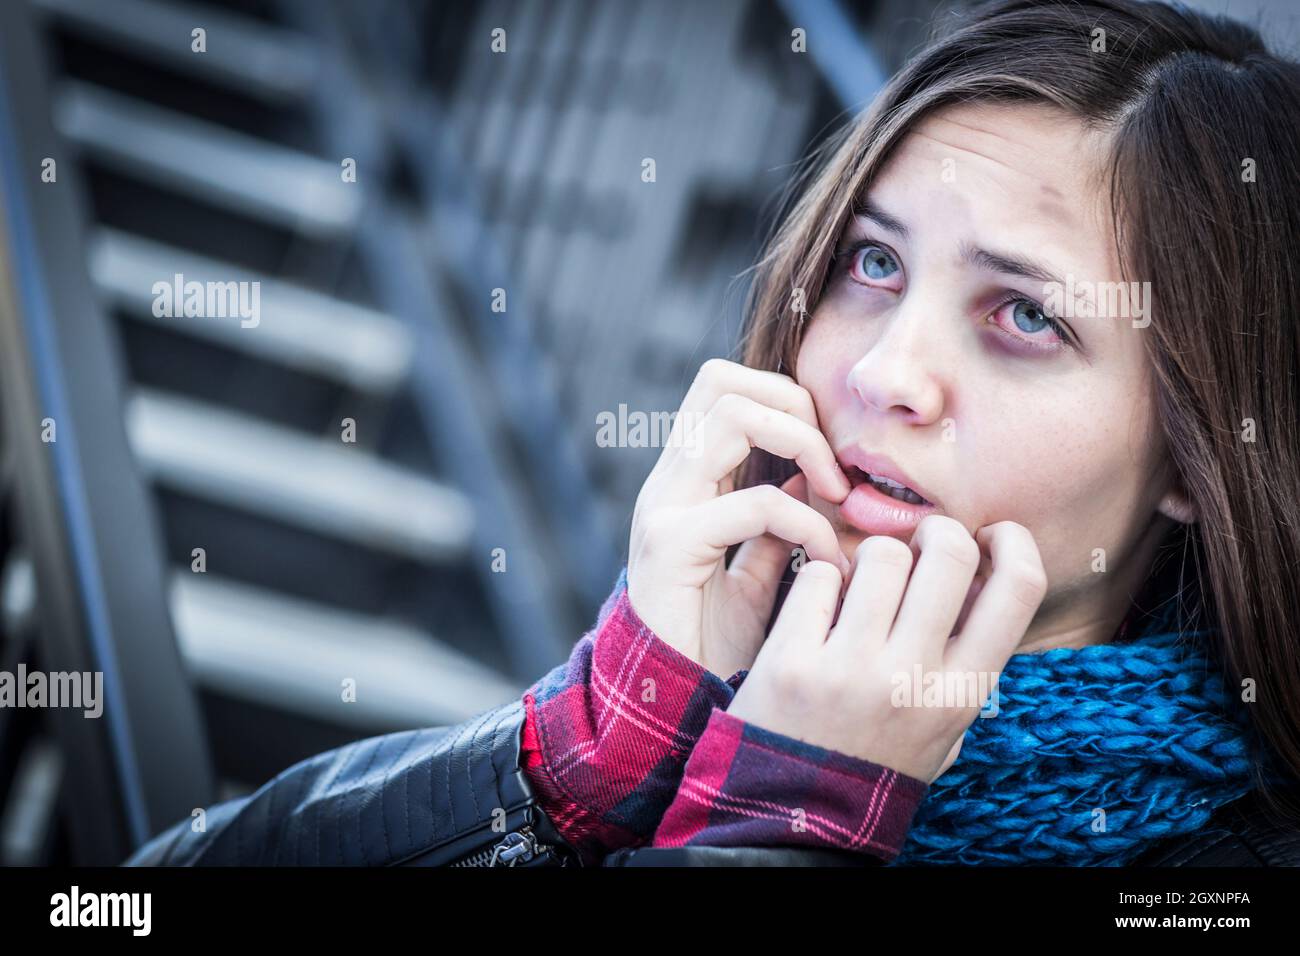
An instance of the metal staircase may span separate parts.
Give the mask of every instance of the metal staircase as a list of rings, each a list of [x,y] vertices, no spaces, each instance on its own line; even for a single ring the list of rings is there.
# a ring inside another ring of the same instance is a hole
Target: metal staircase
[[[752,261],[765,211],[810,137],[841,108],[814,59],[788,56],[789,22],[819,4],[536,2],[33,0],[0,7],[0,129],[10,222],[0,232],[14,281],[0,324],[12,374],[4,384],[3,658],[104,667],[121,678],[115,713],[105,727],[45,727],[0,719],[0,852],[13,862],[61,857],[112,863],[149,833],[215,798],[259,783],[297,758],[366,734],[460,720],[509,698],[565,656],[612,585],[623,558],[631,504],[659,449],[597,447],[596,415],[625,403],[643,411],[673,411],[701,361],[731,351],[739,318],[736,276]],[[156,315],[155,282],[258,283],[260,318]],[[23,839],[55,794],[77,812],[104,788],[121,795],[41,840]],[[58,417],[61,445],[41,446],[32,423]],[[494,27],[508,27],[509,55],[492,54],[487,43]],[[57,184],[38,181],[41,158],[57,159]],[[140,703],[162,679],[177,695]],[[206,52],[191,49],[193,29],[206,30]],[[644,158],[656,160],[655,182],[641,180]],[[341,681],[355,680],[356,700],[341,699]]]

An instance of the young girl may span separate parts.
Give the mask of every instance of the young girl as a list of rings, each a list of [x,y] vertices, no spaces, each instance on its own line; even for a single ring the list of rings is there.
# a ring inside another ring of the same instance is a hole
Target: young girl
[[[825,147],[754,273],[742,362],[708,361],[683,400],[672,437],[635,503],[628,564],[590,633],[519,701],[457,727],[364,740],[291,768],[251,796],[210,810],[205,834],[179,824],[138,853],[132,862],[364,863],[534,860],[562,843],[590,863],[627,848],[832,847],[839,859],[925,863],[1126,865],[1163,840],[1200,833],[1217,811],[1254,793],[1285,819],[1300,766],[1300,658],[1291,629],[1300,612],[1294,571],[1300,564],[1300,271],[1300,67],[1274,56],[1247,27],[1154,3],[1005,1],[981,8],[910,61],[866,112]]]
[[[1300,612],[1292,571],[1300,560],[1300,336],[1300,271],[1300,68],[1271,55],[1248,28],[1160,3],[994,3],[914,58],[862,117],[831,142],[756,270],[742,364],[707,362],[682,403],[674,435],[637,499],[625,582],[566,672],[543,680],[528,694],[530,772],[565,837],[593,855],[653,836],[654,846],[792,844],[831,845],[906,862],[1125,864],[1162,838],[1197,832],[1220,806],[1300,772],[1300,659],[1290,626]],[[793,552],[799,570],[769,634],[767,626]],[[988,709],[967,689],[1000,672]]]

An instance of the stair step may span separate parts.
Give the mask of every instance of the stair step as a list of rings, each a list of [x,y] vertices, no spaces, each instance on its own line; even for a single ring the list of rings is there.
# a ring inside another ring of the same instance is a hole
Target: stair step
[[[523,688],[424,631],[404,623],[348,612],[216,576],[176,570],[171,577],[169,599],[182,655],[200,685],[235,697],[359,729],[433,726],[456,723],[521,695]],[[343,701],[343,680],[355,680],[355,701]]]
[[[93,280],[106,299],[122,308],[127,316],[218,343],[231,349],[309,373],[318,374],[366,392],[387,393],[397,387],[406,377],[413,349],[406,326],[384,313],[325,295],[292,283],[267,278],[241,268],[117,230],[100,229],[90,244],[90,269]],[[172,284],[174,275],[181,274],[186,282],[259,282],[260,312],[256,325],[243,326],[239,317],[155,316],[153,286],[157,281]]]
[[[142,467],[154,480],[182,492],[406,558],[431,563],[462,557],[470,545],[475,516],[468,498],[460,492],[380,458],[355,445],[314,436],[205,403],[156,390],[140,389],[128,400],[126,412],[127,437]]]
[[[300,35],[247,17],[196,4],[150,0],[35,0],[36,5],[56,17],[62,27],[104,45],[270,102],[302,101],[310,92],[319,73],[319,59],[313,45]],[[190,39],[196,26],[206,30],[206,52],[193,52]]]
[[[200,202],[222,205],[245,216],[318,238],[332,238],[352,230],[363,202],[359,184],[342,182],[340,165],[166,109],[83,82],[69,81],[60,86],[54,110],[56,125],[67,138],[123,174],[185,194]]]

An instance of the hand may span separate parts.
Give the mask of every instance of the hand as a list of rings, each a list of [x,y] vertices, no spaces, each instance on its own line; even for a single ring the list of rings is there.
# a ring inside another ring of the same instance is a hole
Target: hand
[[[632,522],[627,579],[630,604],[645,624],[671,646],[725,679],[751,664],[763,640],[780,579],[792,556],[792,545],[803,545],[810,559],[824,561],[847,574],[849,567],[830,522],[805,502],[805,480],[825,499],[840,503],[851,489],[818,425],[811,395],[787,376],[716,359],[704,363],[681,405],[668,442],[638,495]],[[768,484],[734,491],[733,473],[755,446],[794,461],[802,471],[779,489]],[[726,549],[741,543],[729,567],[725,566]]]
[[[900,682],[912,688],[919,664],[923,690],[932,674],[938,688],[989,689],[1019,643],[1046,593],[1046,577],[1035,541],[1025,527],[1006,521],[982,527],[973,539],[960,523],[942,514],[924,517],[908,546],[886,535],[869,537],[859,547],[837,619],[843,577],[835,565],[814,561],[803,566],[753,667],[728,708],[729,713],[767,729],[886,766],[930,784],[957,759],[965,733],[983,705],[983,697],[939,694],[941,701],[908,700],[899,706]],[[982,549],[987,549],[993,570],[981,587],[974,577],[982,562]]]

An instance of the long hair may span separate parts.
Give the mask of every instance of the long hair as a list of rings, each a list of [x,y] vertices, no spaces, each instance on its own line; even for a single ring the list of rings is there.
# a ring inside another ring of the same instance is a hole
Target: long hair
[[[1049,102],[1089,127],[1110,133],[1113,146],[1100,184],[1108,195],[1124,279],[1149,280],[1154,311],[1145,339],[1154,374],[1156,410],[1170,453],[1168,463],[1197,507],[1197,521],[1171,529],[1154,565],[1180,558],[1176,575],[1153,565],[1148,581],[1176,582],[1171,594],[1190,627],[1211,626],[1230,693],[1253,682],[1255,700],[1245,709],[1286,777],[1300,778],[1300,646],[1294,628],[1300,620],[1300,337],[1300,174],[1300,65],[1270,53],[1254,29],[1232,20],[1137,0],[1000,0],[954,20],[897,74],[866,111],[813,151],[785,194],[778,226],[752,270],[739,360],[750,366],[792,373],[807,319],[823,294],[834,245],[872,179],[907,132],[931,110],[960,101]],[[792,465],[757,450],[736,474],[736,487],[785,479]],[[1284,815],[1300,816],[1295,804],[1271,792],[1261,767],[1259,782],[1267,806]]]

